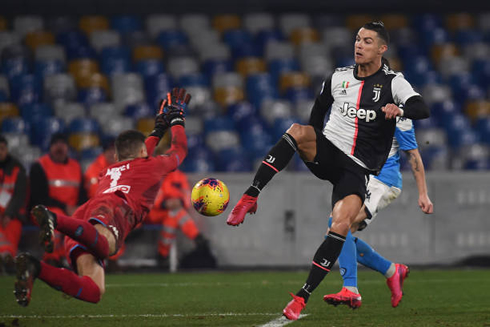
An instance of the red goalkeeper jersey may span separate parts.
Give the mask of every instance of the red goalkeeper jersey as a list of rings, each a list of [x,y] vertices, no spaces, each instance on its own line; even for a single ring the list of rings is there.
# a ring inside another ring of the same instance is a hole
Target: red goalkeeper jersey
[[[159,139],[153,136],[147,138],[145,142],[148,154],[148,158],[140,158],[119,162],[112,165],[102,171],[99,177],[99,185],[95,194],[95,198],[111,193],[117,195],[126,200],[133,211],[136,221],[133,223],[138,224],[144,219],[152,207],[163,179],[167,174],[173,171],[178,167],[185,157],[187,153],[187,141],[184,128],[178,125],[172,127],[172,146],[165,154],[154,157],[151,157]]]

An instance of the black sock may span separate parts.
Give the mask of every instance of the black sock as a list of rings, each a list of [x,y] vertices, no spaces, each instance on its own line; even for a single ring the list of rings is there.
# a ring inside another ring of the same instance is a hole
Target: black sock
[[[276,174],[287,166],[297,149],[297,143],[291,135],[285,133],[282,137],[269,152],[258,169],[253,181],[252,186],[249,187],[245,193],[250,196],[257,197],[263,188],[272,178]]]
[[[296,295],[304,298],[306,303],[311,294],[322,281],[336,261],[339,256],[345,241],[345,237],[330,231],[325,240],[320,246],[315,254],[310,272],[305,284],[297,293]]]

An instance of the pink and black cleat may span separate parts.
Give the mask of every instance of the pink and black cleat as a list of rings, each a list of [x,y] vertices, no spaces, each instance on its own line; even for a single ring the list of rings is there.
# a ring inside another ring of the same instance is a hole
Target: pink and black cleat
[[[257,210],[257,197],[253,197],[246,194],[243,194],[241,198],[238,203],[237,203],[228,217],[227,222],[228,225],[236,226],[244,222],[246,213],[254,214]]]
[[[346,305],[353,309],[356,309],[360,307],[362,303],[362,299],[360,294],[357,294],[347,289],[347,288],[343,287],[339,293],[325,295],[323,299],[327,303],[336,306],[342,304]]]
[[[387,284],[392,294],[391,301],[393,308],[397,307],[402,299],[403,295],[403,284],[405,279],[407,278],[410,271],[407,265],[400,264],[395,264],[396,269],[394,275],[386,280]]]

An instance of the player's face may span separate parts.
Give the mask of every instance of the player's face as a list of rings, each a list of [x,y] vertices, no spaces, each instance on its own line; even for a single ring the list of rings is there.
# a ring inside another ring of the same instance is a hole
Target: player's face
[[[383,44],[377,35],[377,32],[367,29],[361,28],[356,36],[355,47],[355,51],[354,56],[356,64],[362,65],[365,64],[369,64],[375,61],[376,59],[381,57],[386,50],[387,46]]]

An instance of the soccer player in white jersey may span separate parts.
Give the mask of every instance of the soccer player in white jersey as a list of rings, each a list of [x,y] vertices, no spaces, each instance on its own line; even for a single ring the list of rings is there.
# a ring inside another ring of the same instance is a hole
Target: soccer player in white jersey
[[[413,119],[421,119],[429,117],[429,110],[422,98],[405,79],[401,73],[393,72],[383,61],[383,54],[388,50],[389,36],[382,22],[374,22],[363,25],[357,33],[354,48],[355,65],[336,69],[324,82],[323,87],[313,106],[308,125],[293,124],[267,155],[258,170],[251,185],[233,209],[227,220],[228,225],[236,226],[243,223],[246,213],[255,213],[257,209],[257,199],[260,192],[276,173],[285,168],[296,151],[314,175],[333,184],[332,201],[332,224],[327,236],[314,255],[310,272],[304,285],[287,305],[283,311],[284,315],[291,320],[296,320],[299,316],[314,289],[319,285],[336,261],[341,251],[345,238],[363,203],[370,174],[378,174],[388,157],[394,135],[397,116]],[[324,124],[327,112],[330,119]]]
[[[343,287],[340,293],[325,295],[324,300],[328,303],[334,305],[344,304],[353,309],[359,308],[362,302],[357,286],[357,262],[381,273],[387,278],[387,284],[391,292],[391,302],[393,307],[397,307],[403,296],[403,283],[409,272],[407,265],[390,262],[372,249],[370,245],[357,237],[353,237],[352,234],[365,228],[373,221],[379,211],[389,205],[400,195],[402,187],[402,176],[400,172],[400,150],[405,151],[409,157],[409,161],[418,190],[418,205],[424,213],[429,214],[433,213],[433,205],[428,195],[423,162],[419,152],[412,121],[403,117],[398,117],[393,144],[388,158],[379,175],[371,177],[367,189],[367,195],[363,206],[352,224],[351,229],[347,235],[345,242],[338,260],[341,274],[343,279]]]

